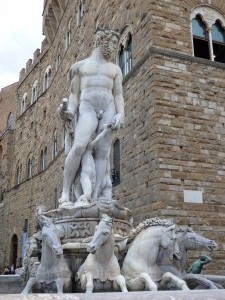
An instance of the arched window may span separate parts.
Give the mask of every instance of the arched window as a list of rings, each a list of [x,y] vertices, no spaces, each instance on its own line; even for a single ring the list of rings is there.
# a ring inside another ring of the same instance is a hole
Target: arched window
[[[43,85],[43,91],[47,90],[49,88],[51,81],[51,66],[48,66],[45,72],[44,80]]]
[[[201,17],[198,14],[192,21],[192,29],[193,39],[194,55],[197,57],[205,58],[206,59],[210,59],[210,54],[209,49],[210,51],[209,44],[209,40],[206,26],[203,21]]]
[[[45,147],[44,151],[43,149],[41,150],[40,159],[40,171],[42,171],[46,169],[47,165],[47,147]]]
[[[38,98],[38,81],[36,80],[33,85],[32,88],[31,103],[31,104],[37,100]]]
[[[225,17],[216,10],[211,7],[204,5],[202,5],[197,7],[192,11],[191,16],[191,23],[193,44],[193,48],[194,56],[212,60],[212,61],[216,61],[220,62],[225,63]]]
[[[23,96],[21,103],[21,114],[23,114],[25,112],[26,108],[27,97],[27,93],[26,92]]]
[[[47,147],[45,147],[44,152],[44,165],[46,169],[47,166]]]
[[[54,159],[56,157],[57,153],[57,134],[55,129],[53,136],[52,151],[52,158]]]
[[[118,138],[113,144],[113,160],[112,177],[112,183],[114,187],[120,183],[120,141]]]
[[[66,49],[68,49],[68,48],[71,43],[71,26],[72,20],[71,18],[68,24],[66,36]]]
[[[213,48],[214,60],[220,62],[225,63],[225,31],[223,27],[221,25],[220,21],[217,20],[215,24],[213,24],[212,29],[212,40]]]
[[[31,158],[28,159],[27,168],[27,178],[30,179],[32,177],[33,173],[33,159]]]
[[[80,26],[82,18],[83,18],[84,12],[84,5],[83,1],[80,1],[77,11],[77,26]]]
[[[58,192],[56,187],[54,190],[54,207],[57,208],[58,204]]]
[[[7,128],[8,129],[12,129],[13,127],[13,114],[10,112],[7,119],[7,126],[6,124]]]
[[[16,184],[19,185],[22,181],[22,165],[20,164],[18,164],[16,171]]]
[[[129,73],[133,66],[133,54],[132,37],[131,30],[130,26],[126,26],[122,32],[119,44],[118,59],[119,57],[119,65],[121,69],[123,76],[125,76]]]
[[[61,63],[61,56],[62,55],[58,54],[55,61],[55,66],[56,70],[58,70]]]

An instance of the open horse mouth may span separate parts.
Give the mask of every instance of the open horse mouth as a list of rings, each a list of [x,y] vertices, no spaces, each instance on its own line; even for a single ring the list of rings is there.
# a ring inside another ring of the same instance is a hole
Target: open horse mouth
[[[212,240],[211,240],[209,244],[208,244],[206,248],[211,252],[216,248],[217,248],[218,245]]]

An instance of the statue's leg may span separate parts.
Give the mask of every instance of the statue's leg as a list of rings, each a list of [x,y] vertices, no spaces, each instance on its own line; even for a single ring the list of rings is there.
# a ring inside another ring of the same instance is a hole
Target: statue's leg
[[[57,289],[57,293],[62,294],[63,293],[64,279],[62,278],[57,278],[55,281]]]
[[[115,283],[119,286],[122,292],[128,292],[126,285],[125,279],[124,276],[120,275],[118,275],[115,279]]]
[[[86,276],[86,293],[92,293],[94,288],[93,279],[93,277],[91,273],[88,273],[84,276]]]
[[[26,286],[22,292],[20,293],[25,295],[29,293],[32,287],[36,284],[36,280],[35,277],[31,277],[31,279],[30,277],[26,285]]]
[[[96,173],[95,169],[95,165],[91,150],[86,150],[82,158],[81,163],[82,167],[81,169],[80,180],[83,192],[83,196],[86,200],[86,202],[90,202],[93,189],[95,183]],[[91,181],[95,180],[94,181],[94,182]]]
[[[96,202],[101,193],[102,184],[107,172],[107,167],[109,163],[109,158],[112,140],[112,130],[106,131],[106,134],[100,139],[96,145],[95,150],[95,158],[96,178],[96,182],[93,194],[93,200]],[[114,105],[112,107],[107,110],[109,111],[105,111],[102,118],[99,123],[98,129],[98,133],[102,130],[104,130],[105,126],[111,123],[113,118],[116,114]]]
[[[130,290],[137,291],[149,290],[152,291],[157,291],[158,288],[156,284],[150,277],[147,273],[142,273],[135,278],[127,280],[127,286],[128,286]]]
[[[112,199],[112,183],[110,175],[110,164],[108,161],[107,167],[105,180],[103,186],[103,188],[101,192],[102,192],[102,196],[107,198],[108,199]]]
[[[174,285],[177,286],[178,289],[185,290],[189,290],[189,289],[185,281],[181,279],[169,272],[167,272],[163,274],[162,279],[160,283],[160,286],[164,287],[165,286],[170,282],[173,282]]]
[[[72,147],[67,156],[65,163],[63,178],[63,189],[61,198],[59,200],[60,206],[69,206],[73,204],[70,201],[70,191],[72,183],[74,180],[79,168],[82,156],[90,140],[98,125],[98,120],[95,111],[91,110],[86,110],[80,114],[76,128],[75,135],[75,141]]]

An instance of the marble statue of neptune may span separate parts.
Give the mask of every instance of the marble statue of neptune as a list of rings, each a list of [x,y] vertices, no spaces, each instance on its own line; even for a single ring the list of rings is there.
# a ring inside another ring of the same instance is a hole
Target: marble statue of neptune
[[[98,29],[95,34],[94,47],[91,56],[72,65],[70,71],[71,89],[66,108],[60,105],[60,116],[65,120],[72,120],[77,113],[77,122],[75,131],[73,144],[66,157],[63,178],[63,188],[61,197],[59,200],[60,207],[68,207],[73,205],[70,196],[71,187],[80,170],[85,164],[88,165],[87,155],[84,155],[93,139],[101,135],[92,152],[94,164],[94,174],[95,179],[91,189],[91,199],[86,199],[89,203],[93,202],[97,203],[99,198],[105,194],[110,195],[110,189],[112,189],[109,166],[109,158],[112,139],[112,131],[122,128],[124,121],[124,101],[122,93],[122,74],[119,66],[110,61],[118,44],[119,36],[118,32],[111,29]],[[83,182],[83,189],[88,188],[89,181],[84,179]],[[89,170],[86,165],[87,173],[93,173],[89,164]]]

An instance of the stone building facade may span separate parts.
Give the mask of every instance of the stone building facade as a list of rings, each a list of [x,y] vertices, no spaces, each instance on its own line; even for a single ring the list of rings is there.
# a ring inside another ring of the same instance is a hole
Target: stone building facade
[[[118,155],[112,153],[113,176],[117,178],[114,189],[114,196],[120,203],[135,212],[135,224],[144,219],[156,216],[163,218],[173,218],[177,224],[190,224],[195,230],[216,241],[219,246],[212,256],[214,261],[207,268],[208,273],[224,274],[225,266],[225,145],[225,65],[220,53],[224,49],[225,5],[224,0],[126,0],[122,1],[110,0],[106,1],[76,0],[46,0],[44,4],[43,19],[43,28],[46,38],[42,44],[41,50],[37,49],[20,74],[16,92],[16,118],[15,118],[12,167],[9,188],[5,191],[8,201],[3,200],[5,223],[7,227],[1,228],[1,238],[5,234],[6,238],[1,242],[0,265],[12,259],[12,250],[13,236],[18,238],[18,259],[22,257],[25,238],[35,232],[35,220],[34,213],[37,204],[45,203],[48,209],[56,208],[62,187],[62,179],[64,160],[63,125],[58,116],[57,110],[63,97],[69,96],[70,82],[68,75],[70,67],[73,63],[86,57],[91,54],[93,37],[96,27],[107,26],[117,29],[121,34],[120,44],[115,58],[121,66],[124,75],[123,84],[126,111],[125,128],[115,135],[112,150],[115,145],[120,146],[119,165],[118,171]],[[218,44],[216,38],[216,32],[221,37]],[[202,52],[197,52],[201,45]],[[199,252],[192,255],[198,256]]]

